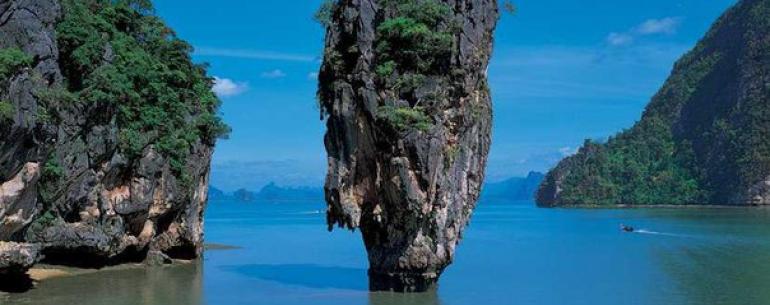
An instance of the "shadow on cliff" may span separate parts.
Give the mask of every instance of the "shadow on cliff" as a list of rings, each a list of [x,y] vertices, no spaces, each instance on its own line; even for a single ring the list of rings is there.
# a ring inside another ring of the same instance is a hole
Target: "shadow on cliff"
[[[24,273],[11,273],[9,274],[0,274],[0,292],[9,293],[21,293],[26,292],[30,290],[34,287],[34,283],[28,274]]]
[[[366,269],[324,266],[309,264],[261,265],[263,264],[254,264],[251,265],[226,266],[222,268],[227,271],[236,273],[248,277],[268,281],[278,282],[283,284],[301,286],[309,288],[322,289],[338,289],[362,291],[368,291],[368,279]]]

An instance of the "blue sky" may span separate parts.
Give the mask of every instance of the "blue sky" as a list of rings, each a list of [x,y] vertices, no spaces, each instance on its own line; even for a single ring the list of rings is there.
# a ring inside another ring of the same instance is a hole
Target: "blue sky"
[[[664,81],[676,59],[693,46],[713,22],[735,0],[582,0],[517,0],[518,14],[503,16],[497,30],[494,57],[490,66],[490,78],[495,114],[493,144],[488,171],[490,182],[523,175],[532,170],[546,171],[562,157],[571,153],[587,138],[604,138],[632,125],[639,117],[645,105]],[[321,0],[284,1],[272,0],[220,0],[215,2],[200,0],[156,0],[157,12],[180,36],[196,47],[195,60],[211,64],[210,73],[219,78],[217,89],[224,102],[222,112],[233,129],[230,140],[220,141],[214,158],[212,184],[227,190],[243,187],[256,189],[271,181],[286,185],[322,185],[326,161],[322,140],[324,126],[315,103],[316,75],[323,44],[323,29],[310,18]]]

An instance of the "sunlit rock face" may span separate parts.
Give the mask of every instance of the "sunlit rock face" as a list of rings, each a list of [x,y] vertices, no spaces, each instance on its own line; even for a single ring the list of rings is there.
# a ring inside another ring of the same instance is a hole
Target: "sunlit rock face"
[[[0,77],[0,103],[7,105],[0,119],[0,272],[22,270],[44,257],[52,262],[80,265],[100,265],[142,260],[167,261],[169,257],[194,258],[202,254],[203,214],[207,194],[209,167],[213,144],[199,141],[191,145],[183,167],[188,179],[182,182],[173,172],[169,161],[152,145],[146,146],[137,157],[128,157],[118,146],[119,127],[115,119],[118,103],[63,101],[46,97],[46,93],[65,84],[56,36],[56,27],[64,13],[60,2],[55,0],[0,0],[0,50],[18,49],[31,58],[29,65]],[[114,58],[110,46],[105,46],[104,65]]]
[[[0,276],[11,275],[15,275],[24,272],[35,263],[36,263],[40,255],[40,246],[38,245],[7,242],[0,242]]]
[[[492,49],[493,33],[499,15],[495,0],[396,1],[344,0],[336,4],[327,25],[325,56],[319,77],[319,97],[323,117],[327,119],[327,133],[325,139],[329,165],[326,183],[327,216],[329,228],[338,227],[361,230],[369,258],[371,290],[422,291],[431,288],[444,270],[454,259],[455,251],[479,197],[490,143],[492,112],[486,72]],[[429,30],[418,35],[406,28],[410,26]]]

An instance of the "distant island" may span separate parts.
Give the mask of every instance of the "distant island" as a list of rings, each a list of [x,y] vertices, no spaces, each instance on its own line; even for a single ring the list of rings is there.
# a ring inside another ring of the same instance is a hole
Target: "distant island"
[[[272,182],[263,187],[258,191],[254,192],[243,188],[230,193],[220,190],[214,186],[210,186],[209,191],[209,201],[228,201],[247,202],[270,201],[318,201],[320,202],[324,200],[324,191],[322,187],[288,187],[278,186],[276,183]]]
[[[324,200],[324,191],[322,187],[311,187],[307,186],[297,187],[278,186],[276,182],[272,182],[257,191],[254,191],[242,188],[232,192],[227,192],[220,189],[215,186],[210,186],[209,191],[209,201],[233,201],[246,203],[251,202],[279,201],[320,201]],[[485,184],[481,196],[482,199],[493,200],[533,200],[538,187],[544,179],[545,174],[533,171],[529,173],[526,177],[514,177],[503,181]]]
[[[534,200],[536,191],[546,176],[542,173],[532,171],[525,177],[515,177],[500,182],[492,183],[487,183],[483,188],[481,196],[482,199],[511,200]]]

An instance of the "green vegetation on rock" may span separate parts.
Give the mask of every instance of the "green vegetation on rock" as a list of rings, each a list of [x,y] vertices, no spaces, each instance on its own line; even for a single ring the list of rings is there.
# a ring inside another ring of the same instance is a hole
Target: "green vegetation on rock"
[[[414,128],[423,131],[429,130],[432,122],[425,113],[425,109],[416,105],[421,101],[414,98],[414,92],[423,85],[430,75],[446,74],[449,68],[453,48],[455,27],[452,22],[452,7],[438,0],[419,0],[415,1],[399,0],[385,0],[380,3],[398,13],[393,16],[388,16],[376,27],[376,65],[374,69],[380,83],[387,89],[393,91],[393,99],[400,99],[408,101],[412,107],[400,106],[384,106],[380,108],[379,117],[386,119],[399,130],[404,131]]]
[[[212,92],[213,81],[206,73],[206,66],[192,63],[191,57],[192,47],[180,39],[154,14],[150,2],[145,0],[62,0],[63,18],[57,26],[57,37],[61,55],[61,68],[66,80],[66,93],[57,96],[68,96],[76,102],[106,104],[116,109],[120,150],[130,158],[139,158],[145,148],[152,145],[167,158],[177,174],[183,174],[185,158],[189,155],[192,145],[199,141],[212,145],[218,137],[225,136],[230,130],[216,113],[221,101]]]
[[[381,77],[391,76],[386,72],[399,72],[403,74],[415,74],[438,73],[446,70],[449,65],[454,35],[451,26],[448,22],[451,16],[451,9],[448,5],[436,0],[419,0],[415,1],[399,0],[382,1],[387,5],[395,6],[398,15],[384,20],[377,28],[377,42],[376,47],[378,64],[375,69]]]
[[[62,178],[64,175],[64,170],[58,162],[55,157],[50,157],[45,163],[42,170],[41,177],[48,180],[56,180]]]
[[[26,232],[27,239],[33,239],[34,241],[36,235],[41,234],[48,228],[60,221],[57,217],[51,210],[47,210],[34,220],[29,226]]]
[[[21,50],[17,48],[7,48],[3,49],[0,49],[0,81],[5,80],[17,73],[23,68],[27,67],[32,64],[33,58],[28,55]]]
[[[337,0],[324,0],[314,15],[314,19],[325,28],[329,28],[332,24],[333,13],[336,5]]]
[[[507,13],[513,15],[517,13],[518,12],[518,8],[513,2],[509,0],[505,0],[502,4],[502,10]]]
[[[51,203],[56,196],[57,187],[61,182],[65,175],[65,172],[58,160],[58,158],[55,154],[49,156],[47,160],[44,163],[41,171],[40,186],[40,191],[39,191],[43,204]]]
[[[381,106],[378,110],[378,118],[386,120],[395,128],[400,131],[417,130],[424,132],[429,130],[432,124],[432,120],[425,112],[423,108],[419,107],[405,107]]]
[[[688,73],[679,73],[672,75],[656,100],[647,107],[644,118],[633,128],[609,139],[606,144],[598,144],[588,140],[574,159],[574,163],[562,186],[561,200],[566,204],[625,204],[629,203],[649,205],[660,204],[679,204],[705,202],[710,196],[704,187],[702,172],[697,168],[692,144],[686,140],[675,138],[672,129],[676,113],[691,96],[695,88],[711,71],[719,56],[715,55],[688,63]]]
[[[577,156],[572,157],[573,162],[569,174],[562,185],[561,201],[565,204],[624,204],[628,203],[652,205],[657,204],[676,204],[702,202],[707,197],[701,186],[698,173],[692,169],[693,157],[692,149],[688,145],[675,143],[665,125],[654,120],[649,124],[644,124],[637,129],[623,133],[611,139],[605,145],[587,141]]]
[[[15,109],[14,105],[7,101],[0,101],[0,122],[5,121],[12,120],[15,113]]]

